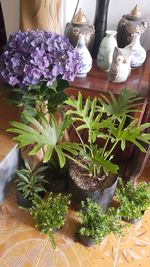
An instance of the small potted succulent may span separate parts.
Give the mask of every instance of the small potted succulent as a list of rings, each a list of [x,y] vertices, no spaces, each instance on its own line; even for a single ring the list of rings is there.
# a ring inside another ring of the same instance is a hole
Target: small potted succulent
[[[106,213],[103,213],[103,212],[100,205],[88,198],[86,200],[81,202],[81,209],[78,213],[81,224],[81,226],[77,234],[78,239],[86,246],[90,246],[96,243],[96,244],[100,244],[105,237],[109,234],[112,233],[121,235],[122,234],[123,224],[118,220],[117,219],[114,208],[109,208]]]
[[[135,186],[133,186],[131,181],[126,182],[128,183],[123,183],[123,182],[120,178],[119,180],[118,187],[116,190],[116,198],[119,202],[120,204],[117,210],[117,213],[119,217],[126,221],[134,224],[139,221],[142,217],[145,211],[150,205],[150,193],[148,189],[150,185],[145,182],[141,182],[139,183]]]
[[[51,193],[50,192],[46,201],[38,198],[34,198],[32,208],[30,209],[30,213],[33,218],[34,218],[36,223],[35,226],[37,228],[41,231],[42,234],[48,234],[50,240],[53,247],[54,249],[56,246],[54,238],[53,233],[53,232],[59,229],[63,226],[65,221],[65,217],[68,212],[69,206],[71,202],[70,199],[70,194],[66,195],[62,195],[60,192],[57,196],[55,196]]]
[[[33,169],[30,167],[27,160],[24,161],[24,166],[23,166],[19,169],[16,172],[16,178],[15,183],[16,181],[17,195],[17,201],[18,205],[24,207],[28,208],[32,206],[32,201],[35,196],[35,195],[41,197],[45,195],[45,191],[44,184],[48,182],[44,179],[45,176],[43,175],[45,171],[48,168],[45,166],[43,166],[39,168]]]
[[[139,99],[134,92],[124,89],[117,98],[114,94],[110,93],[110,99],[105,96],[101,96],[101,98],[95,98],[91,101],[89,96],[84,103],[81,93],[79,93],[77,99],[69,97],[64,103],[69,108],[63,115],[61,123],[57,121],[52,113],[50,113],[50,124],[45,118],[43,114],[39,113],[39,119],[34,118],[28,114],[24,114],[26,123],[10,122],[13,127],[7,130],[16,134],[15,140],[20,148],[29,145],[34,146],[28,155],[35,156],[42,147],[44,154],[43,163],[50,162],[55,152],[58,158],[60,167],[64,167],[67,158],[70,160],[69,169],[70,180],[69,185],[69,189],[72,195],[72,200],[76,207],[80,206],[81,201],[89,197],[98,202],[102,207],[105,212],[112,199],[115,191],[119,169],[115,155],[115,149],[119,147],[123,152],[128,144],[133,144],[138,147],[141,151],[145,152],[144,143],[150,143],[150,135],[143,131],[150,127],[150,123],[145,123],[139,126],[138,119],[132,118],[132,112],[137,107]],[[64,133],[71,125],[74,129],[79,139],[79,143],[63,140]],[[87,133],[87,141],[82,139],[81,133],[85,129]],[[100,143],[98,144],[99,139]]]

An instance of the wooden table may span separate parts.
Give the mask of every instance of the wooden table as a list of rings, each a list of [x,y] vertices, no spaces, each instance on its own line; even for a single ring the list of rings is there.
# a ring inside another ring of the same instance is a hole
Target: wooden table
[[[137,92],[138,96],[144,97],[143,98],[139,106],[140,112],[135,113],[134,116],[139,118],[139,124],[146,122],[150,120],[150,103],[149,105],[150,99],[150,51],[148,51],[146,60],[144,64],[140,67],[136,69],[132,69],[131,73],[126,82],[120,84],[109,82],[109,76],[108,72],[104,72],[99,69],[96,65],[96,61],[93,61],[93,66],[91,70],[86,77],[81,79],[77,78],[70,84],[70,88],[64,91],[70,95],[77,95],[79,90],[85,98],[89,95],[92,99],[94,96],[100,96],[101,93],[108,93],[108,91],[112,91],[113,93],[118,94],[125,87],[133,91]],[[146,148],[148,152],[145,154],[140,152],[134,147],[133,147],[125,160],[126,161],[123,170],[123,174],[126,179],[132,178],[135,182],[143,170],[148,158],[150,149],[147,146]]]

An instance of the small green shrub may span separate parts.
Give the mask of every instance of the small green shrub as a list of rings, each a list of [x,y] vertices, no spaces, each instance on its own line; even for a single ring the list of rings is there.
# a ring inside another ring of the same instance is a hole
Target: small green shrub
[[[113,208],[109,208],[107,212],[103,214],[103,212],[100,205],[92,201],[91,199],[87,198],[86,201],[82,201],[81,203],[82,207],[78,214],[80,219],[81,225],[79,232],[81,235],[90,237],[95,240],[95,243],[98,244],[103,240],[105,236],[112,232],[116,234],[122,234],[122,230],[123,226],[120,221],[118,221],[116,216],[115,209]]]
[[[34,195],[38,195],[40,192],[44,192],[45,190],[43,184],[47,182],[44,178],[43,172],[48,168],[45,166],[39,168],[33,169],[30,167],[26,159],[24,162],[25,166],[21,168],[22,169],[16,171],[16,176],[17,174],[16,181],[16,185],[17,189],[23,196],[23,197],[28,199],[31,200],[34,198]]]
[[[68,212],[69,207],[70,203],[70,194],[66,195],[62,195],[61,193],[54,197],[52,193],[50,193],[47,200],[45,201],[36,197],[33,201],[33,206],[30,210],[30,213],[32,217],[36,220],[36,224],[35,227],[39,229],[43,234],[48,234],[49,238],[54,249],[56,246],[53,235],[53,231],[57,229],[59,229],[64,225],[65,217],[65,216]]]
[[[149,185],[145,182],[140,182],[135,188],[132,184],[131,181],[129,181],[125,184],[123,184],[123,182],[120,178],[118,184],[119,186],[116,190],[116,197],[120,203],[120,205],[117,211],[118,215],[128,220],[132,219],[136,219],[141,218],[144,212],[150,204],[150,193],[148,190]]]

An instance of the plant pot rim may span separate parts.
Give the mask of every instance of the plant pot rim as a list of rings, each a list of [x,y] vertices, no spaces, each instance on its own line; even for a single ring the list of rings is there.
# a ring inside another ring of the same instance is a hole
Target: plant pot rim
[[[76,185],[81,189],[85,191],[91,191],[89,192],[99,191],[99,189],[104,189],[112,187],[113,183],[114,185],[116,181],[117,183],[118,178],[118,174],[109,174],[105,179],[101,179],[98,177],[89,176],[89,173],[78,165],[71,161],[69,165],[69,178],[73,180]]]
[[[96,244],[95,241],[96,240],[91,237],[86,235],[81,235],[79,231],[76,233],[76,236],[80,243],[87,247],[90,247]]]
[[[128,223],[135,224],[142,220],[143,216],[140,217],[135,219],[133,218],[127,219],[129,218],[121,217],[122,220]]]

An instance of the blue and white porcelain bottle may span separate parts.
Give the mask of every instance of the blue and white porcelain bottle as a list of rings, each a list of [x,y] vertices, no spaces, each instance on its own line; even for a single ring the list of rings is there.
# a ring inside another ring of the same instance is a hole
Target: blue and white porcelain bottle
[[[131,68],[136,68],[141,66],[144,62],[146,58],[146,52],[142,45],[141,45],[140,41],[141,33],[138,32],[136,33],[131,34],[132,41],[131,41],[130,45],[132,46],[131,61]]]
[[[75,48],[75,49],[79,54],[80,62],[79,67],[77,72],[77,76],[78,78],[82,78],[86,77],[87,73],[91,70],[92,66],[92,58],[88,49],[85,42],[85,34],[80,34],[79,37],[77,45]]]

